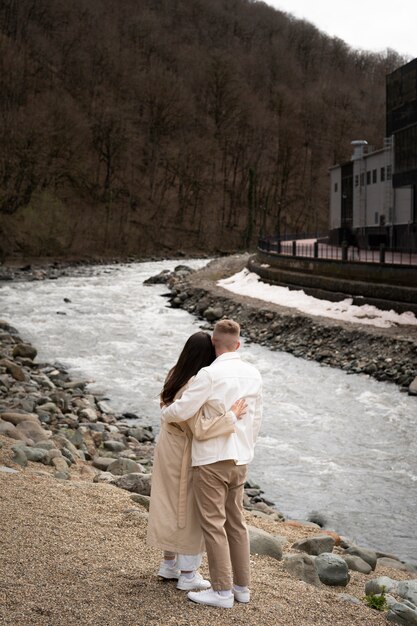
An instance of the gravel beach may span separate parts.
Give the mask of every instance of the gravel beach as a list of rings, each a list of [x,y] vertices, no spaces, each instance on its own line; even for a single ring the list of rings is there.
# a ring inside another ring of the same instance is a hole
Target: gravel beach
[[[83,626],[101,624],[105,626],[215,626],[221,625],[304,626],[318,625],[362,626],[386,623],[385,616],[361,604],[355,605],[340,599],[340,593],[347,593],[361,599],[368,576],[353,571],[348,588],[315,587],[293,578],[283,568],[282,562],[266,556],[252,556],[253,600],[248,606],[237,605],[231,610],[200,607],[188,601],[185,594],[176,590],[174,582],[162,582],[155,575],[160,556],[157,550],[148,547],[145,542],[147,515],[144,508],[135,504],[128,493],[113,486],[91,482],[91,470],[83,461],[72,467],[70,481],[55,480],[49,467],[39,470],[39,464],[29,463],[25,471],[11,461],[11,440],[1,436],[0,464],[17,470],[16,474],[0,472],[1,514],[0,556],[0,624],[10,626]],[[288,538],[288,544],[319,531],[256,518],[248,512],[249,524]],[[373,576],[387,575],[397,579],[413,578],[409,573],[378,567]]]

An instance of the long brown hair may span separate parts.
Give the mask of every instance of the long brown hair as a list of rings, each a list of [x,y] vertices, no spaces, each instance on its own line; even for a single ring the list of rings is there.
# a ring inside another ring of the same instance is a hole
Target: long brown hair
[[[196,375],[201,368],[210,365],[215,359],[215,351],[209,334],[203,331],[199,331],[190,336],[186,342],[175,366],[169,372],[164,384],[161,394],[161,399],[165,405],[173,401],[177,393],[189,380],[192,376]]]

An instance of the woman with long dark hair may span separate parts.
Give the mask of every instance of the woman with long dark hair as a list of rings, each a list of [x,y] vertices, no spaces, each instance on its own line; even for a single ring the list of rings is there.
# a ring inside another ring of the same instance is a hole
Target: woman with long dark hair
[[[158,575],[164,578],[178,579],[177,588],[182,590],[205,589],[210,588],[210,582],[202,578],[198,571],[201,561],[204,544],[202,532],[199,524],[192,491],[191,448],[192,437],[202,440],[235,432],[234,421],[244,415],[246,405],[243,400],[238,400],[229,411],[209,420],[204,418],[204,407],[192,418],[180,424],[161,423],[161,429],[155,449],[148,527],[148,544],[164,550],[164,559],[159,568]],[[169,372],[161,393],[161,405],[169,404],[180,397],[190,381],[202,367],[210,365],[216,358],[210,335],[201,331],[195,333],[187,340],[176,364]]]

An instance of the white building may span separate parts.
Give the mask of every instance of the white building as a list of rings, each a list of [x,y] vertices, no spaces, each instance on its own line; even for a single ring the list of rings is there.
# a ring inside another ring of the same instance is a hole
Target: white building
[[[361,247],[377,247],[382,243],[390,247],[402,247],[406,233],[412,229],[417,220],[413,185],[394,188],[392,182],[394,163],[393,137],[385,140],[383,149],[375,150],[364,141],[352,141],[354,149],[351,161],[341,165],[336,165],[330,169],[330,240],[335,243],[357,241]]]
[[[330,169],[330,242],[341,243],[344,239],[349,243],[356,242],[362,247],[374,247],[383,244],[390,247],[417,250],[417,58],[387,75],[386,131],[387,138],[382,149],[374,151],[366,142],[361,140],[352,142],[354,149],[351,161],[341,165],[337,165]]]

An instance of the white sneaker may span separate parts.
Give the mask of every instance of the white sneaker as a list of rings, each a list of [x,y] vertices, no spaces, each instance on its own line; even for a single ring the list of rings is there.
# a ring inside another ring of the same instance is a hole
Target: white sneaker
[[[239,602],[242,603],[249,603],[250,601],[250,591],[247,587],[245,590],[237,590],[234,586],[232,592],[233,590],[234,599]]]
[[[190,591],[186,596],[192,601],[199,604],[224,608],[232,608],[234,603],[234,597],[232,593],[228,596],[222,596],[217,592],[212,589],[203,591],[195,592]]]
[[[181,571],[176,567],[175,560],[173,566],[169,566],[163,561],[160,565],[157,575],[163,578],[168,579],[179,579]]]
[[[193,577],[189,578],[182,574],[179,577],[177,585],[177,589],[186,591],[195,590],[205,590],[210,589],[211,585],[210,581],[204,579],[199,572],[195,571]]]

